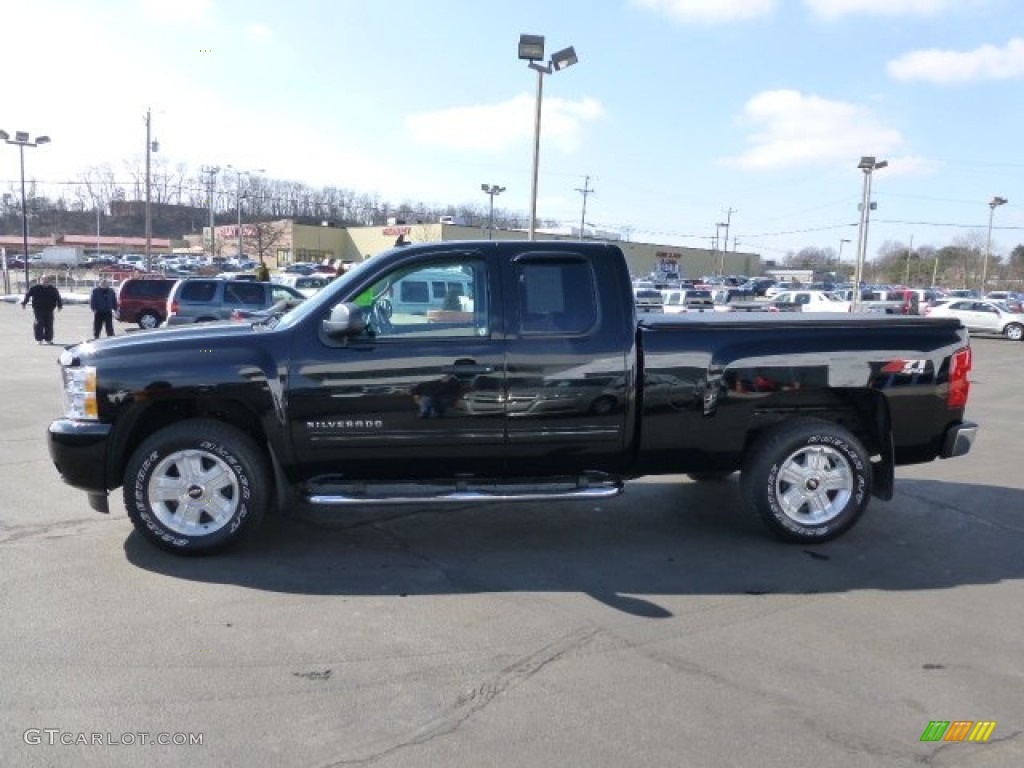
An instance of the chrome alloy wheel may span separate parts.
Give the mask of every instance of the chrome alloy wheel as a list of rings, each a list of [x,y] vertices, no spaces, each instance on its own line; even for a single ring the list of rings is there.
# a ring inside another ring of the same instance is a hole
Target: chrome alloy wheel
[[[821,445],[803,447],[788,457],[779,469],[775,483],[774,491],[781,509],[786,516],[802,525],[819,525],[829,522],[843,512],[849,502],[854,486],[854,476],[847,458],[832,447]]]
[[[205,536],[220,530],[232,519],[240,502],[240,491],[237,477],[229,465],[215,455],[206,451],[190,449],[170,453],[156,466],[148,482],[147,491],[152,512],[164,526],[178,534],[193,536]]]

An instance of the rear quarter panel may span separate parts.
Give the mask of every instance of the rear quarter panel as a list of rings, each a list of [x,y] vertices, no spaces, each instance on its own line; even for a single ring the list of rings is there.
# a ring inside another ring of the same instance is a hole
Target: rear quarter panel
[[[950,359],[954,350],[966,344],[966,334],[956,321],[932,321],[922,318],[876,316],[854,317],[825,314],[763,314],[685,315],[643,320],[638,331],[645,379],[641,406],[639,464],[648,471],[719,469],[738,469],[746,443],[757,431],[797,409],[829,418],[841,410],[868,423],[864,428],[884,435],[891,423],[895,464],[929,461],[937,456],[946,427],[963,419],[963,410],[946,407]],[[882,451],[885,445],[868,445],[870,452]]]

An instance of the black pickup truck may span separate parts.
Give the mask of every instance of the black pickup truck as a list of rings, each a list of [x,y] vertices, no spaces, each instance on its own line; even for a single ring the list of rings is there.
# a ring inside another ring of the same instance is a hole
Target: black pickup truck
[[[70,347],[61,353],[65,414],[48,427],[50,455],[66,483],[87,492],[92,508],[106,513],[109,491],[123,486],[124,505],[135,527],[155,545],[184,554],[220,550],[254,529],[266,512],[299,503],[336,506],[601,498],[619,494],[625,480],[643,475],[687,473],[696,480],[714,480],[739,471],[743,503],[782,538],[802,542],[832,539],[852,527],[872,496],[891,497],[895,466],[963,455],[969,450],[978,427],[964,419],[972,357],[966,332],[957,320],[879,316],[698,313],[637,318],[626,262],[618,246],[597,242],[436,242],[395,248],[364,261],[289,313],[253,324],[227,323],[145,331]]]

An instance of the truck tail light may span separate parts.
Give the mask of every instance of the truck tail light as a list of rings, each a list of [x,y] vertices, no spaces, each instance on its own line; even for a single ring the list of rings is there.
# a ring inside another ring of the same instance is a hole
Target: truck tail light
[[[947,402],[949,408],[962,408],[966,407],[969,395],[970,383],[968,376],[972,366],[972,353],[970,347],[966,347],[954,353],[951,361]]]
[[[168,302],[168,316],[177,314],[179,310],[179,303],[175,300]]]

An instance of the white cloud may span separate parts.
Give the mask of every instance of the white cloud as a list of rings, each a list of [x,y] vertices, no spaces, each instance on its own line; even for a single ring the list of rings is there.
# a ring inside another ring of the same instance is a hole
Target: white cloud
[[[271,29],[266,24],[255,23],[246,27],[245,31],[248,38],[254,41],[263,42],[269,39],[272,35]]]
[[[889,62],[887,68],[890,75],[897,80],[910,81],[923,81],[941,84],[952,84],[983,80],[1000,80],[1024,78],[1024,38],[1013,38],[1002,49],[992,45],[984,45],[972,51],[924,50],[911,52]]]
[[[665,14],[677,21],[715,23],[747,20],[770,14],[777,7],[777,0],[631,0],[635,6]]]
[[[213,4],[212,0],[141,0],[140,7],[146,15],[162,22],[175,22],[192,23],[208,19]]]
[[[830,19],[853,14],[860,14],[890,16],[921,15],[935,15],[963,4],[965,0],[804,0],[804,4],[816,15]]]
[[[724,164],[741,169],[765,170],[812,165],[819,166],[846,163],[868,153],[883,156],[891,154],[905,142],[899,131],[887,126],[869,109],[850,103],[830,100],[792,90],[765,91],[752,97],[745,106],[741,121],[755,126],[755,131],[748,139],[749,148],[740,155],[724,159]]]
[[[889,162],[889,166],[886,170],[886,174],[892,176],[913,176],[917,177],[931,175],[941,170],[942,165],[934,159],[915,155],[887,155],[885,159]]]
[[[535,97],[523,94],[508,101],[492,105],[453,108],[411,116],[406,119],[406,127],[415,143],[482,152],[499,152],[510,148],[533,136],[534,123]],[[553,145],[565,153],[572,153],[579,145],[584,124],[604,116],[604,110],[599,102],[590,98],[574,101],[557,98],[544,99],[542,110],[542,140]]]

